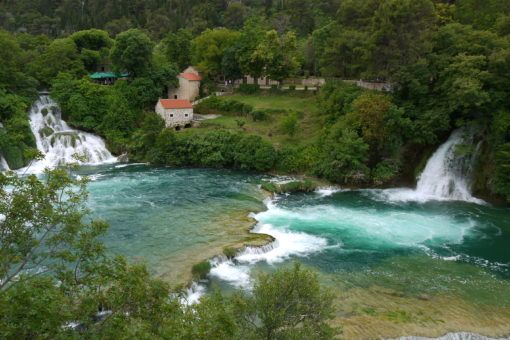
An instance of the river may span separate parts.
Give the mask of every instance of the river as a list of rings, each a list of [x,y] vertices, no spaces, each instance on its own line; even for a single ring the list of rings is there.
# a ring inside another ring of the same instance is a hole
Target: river
[[[237,289],[250,290],[257,275],[297,261],[318,272],[321,281],[335,293],[336,317],[334,322],[342,327],[345,338],[373,338],[409,335],[438,336],[451,331],[467,331],[493,336],[510,335],[510,209],[491,205],[471,196],[469,188],[472,165],[477,152],[461,157],[455,152],[457,144],[477,143],[458,130],[433,154],[418,180],[416,189],[346,190],[339,188],[324,188],[313,193],[283,195],[268,199],[259,187],[260,180],[280,180],[275,177],[223,170],[158,168],[140,164],[108,164],[115,161],[98,137],[70,129],[60,118],[53,102],[44,98],[31,109],[31,125],[44,158],[34,169],[60,164],[81,149],[94,166],[83,167],[79,174],[91,177],[89,205],[95,217],[105,219],[111,226],[104,240],[110,252],[128,256],[131,260],[146,263],[155,275],[176,285],[189,282],[191,264],[220,255],[224,246],[239,246],[249,235],[249,228],[256,222],[253,232],[272,235],[275,241],[261,248],[248,248],[231,260],[215,257],[208,282],[201,283],[200,293],[215,285],[227,293]]]

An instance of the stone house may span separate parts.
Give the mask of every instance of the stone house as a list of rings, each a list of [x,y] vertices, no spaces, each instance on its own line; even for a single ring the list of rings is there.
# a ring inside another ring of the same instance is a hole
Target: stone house
[[[168,94],[168,98],[173,99],[187,100],[191,102],[195,101],[199,95],[200,83],[202,79],[198,71],[194,67],[190,66],[177,76],[179,83],[179,87],[177,88],[169,89]]]
[[[189,100],[177,99],[159,99],[159,100],[155,108],[156,113],[160,115],[164,119],[166,127],[172,127],[178,130],[184,127],[191,127],[193,118],[193,106]]]

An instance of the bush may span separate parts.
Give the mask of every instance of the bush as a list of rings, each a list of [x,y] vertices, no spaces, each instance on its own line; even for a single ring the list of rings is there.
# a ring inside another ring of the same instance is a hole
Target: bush
[[[225,247],[223,250],[223,254],[229,259],[231,259],[235,257],[237,253],[237,249],[232,247]]]
[[[255,94],[259,92],[260,90],[260,86],[256,84],[241,84],[237,90],[239,93],[246,94]]]
[[[269,119],[269,115],[268,115],[266,110],[255,110],[250,113],[250,114],[254,122],[255,121],[265,121]]]
[[[206,260],[196,264],[192,266],[192,274],[194,279],[197,279],[201,280],[206,278],[209,273],[211,269],[211,265],[209,261]]]
[[[307,92],[308,90],[308,85],[305,85],[304,87],[304,91]]]
[[[215,96],[212,96],[202,101],[194,107],[194,111],[199,114],[225,114],[230,113],[238,115],[248,115],[254,109],[251,105],[240,102],[235,100],[231,100],[221,99]]]
[[[290,91],[295,91],[296,90],[296,86],[294,85],[290,85],[289,88]]]
[[[292,137],[295,133],[297,131],[298,123],[298,118],[296,113],[295,112],[291,112],[283,118],[280,124],[280,130],[285,134],[287,134]]]

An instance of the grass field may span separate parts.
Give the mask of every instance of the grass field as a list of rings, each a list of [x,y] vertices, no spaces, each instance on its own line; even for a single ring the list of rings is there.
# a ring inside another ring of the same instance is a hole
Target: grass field
[[[268,92],[264,92],[254,95],[243,95],[237,94],[221,97],[220,100],[236,100],[251,105],[256,109],[267,109],[280,110],[282,111],[273,113],[267,121],[254,121],[249,117],[233,115],[226,115],[213,119],[201,122],[200,129],[223,129],[238,132],[242,132],[259,135],[273,143],[277,147],[283,144],[289,144],[302,145],[312,143],[316,140],[322,128],[323,118],[320,116],[316,98],[313,94],[297,93],[290,93],[272,94]],[[289,136],[281,132],[280,125],[282,119],[291,111],[297,112],[299,121],[297,130],[294,136]]]

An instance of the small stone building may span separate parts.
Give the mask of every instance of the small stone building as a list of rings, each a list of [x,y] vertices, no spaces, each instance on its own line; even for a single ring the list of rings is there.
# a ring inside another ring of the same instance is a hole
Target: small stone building
[[[159,100],[156,106],[155,111],[164,119],[166,127],[173,127],[177,130],[184,127],[191,127],[193,118],[193,106],[189,100],[175,99],[159,99]]]
[[[199,95],[200,83],[202,79],[198,71],[194,68],[190,66],[185,70],[177,76],[179,83],[179,88],[169,89],[168,94],[168,98],[172,99],[176,99],[187,100],[191,102],[195,101]]]

